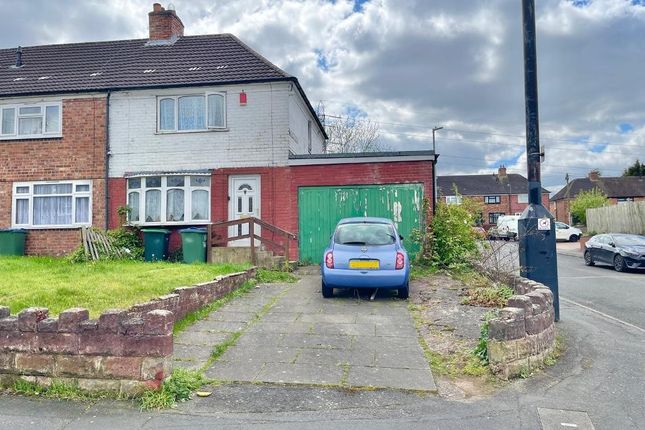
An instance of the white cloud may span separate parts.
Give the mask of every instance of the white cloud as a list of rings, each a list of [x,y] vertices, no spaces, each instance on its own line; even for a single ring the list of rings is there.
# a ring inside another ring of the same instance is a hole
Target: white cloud
[[[513,0],[465,1],[443,0],[372,0],[364,3],[361,13],[354,13],[353,1],[293,0],[173,0],[175,6],[186,27],[186,35],[232,32],[279,66],[298,77],[314,105],[324,99],[327,113],[342,114],[350,105],[365,111],[371,120],[380,122],[383,140],[398,149],[430,149],[433,125],[446,127],[437,133],[440,174],[491,172],[504,161],[511,172],[525,173],[526,158],[523,154],[524,108],[521,17],[520,2]],[[645,8],[626,0],[594,0],[582,7],[565,0],[539,0],[537,7],[538,53],[541,135],[548,154],[542,169],[545,185],[563,183],[566,172],[571,178],[584,176],[589,169],[598,167],[606,175],[617,175],[636,158],[645,159],[645,94],[641,74],[645,67]],[[29,1],[0,0],[2,33],[0,47],[35,44],[147,37],[147,14],[153,2],[134,0],[102,1]],[[618,124],[629,123],[633,131],[621,134]]]

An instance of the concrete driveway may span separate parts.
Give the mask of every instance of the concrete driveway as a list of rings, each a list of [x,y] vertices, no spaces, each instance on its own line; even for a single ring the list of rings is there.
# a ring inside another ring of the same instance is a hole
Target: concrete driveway
[[[237,339],[216,361],[206,368],[205,377],[225,382],[239,382],[305,385],[350,388],[378,388],[435,392],[436,388],[429,366],[418,340],[418,336],[406,302],[384,293],[371,302],[368,297],[356,298],[351,291],[337,291],[333,299],[323,299],[320,293],[320,275],[305,275],[296,284],[273,284],[260,287],[224,306],[176,337],[175,344],[175,357],[177,366],[203,367],[211,352],[217,345]]]

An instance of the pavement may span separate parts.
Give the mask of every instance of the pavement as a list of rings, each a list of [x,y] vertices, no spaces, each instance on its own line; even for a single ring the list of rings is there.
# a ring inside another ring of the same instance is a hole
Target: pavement
[[[572,256],[582,258],[583,255],[580,247],[580,243],[576,242],[557,242],[556,247],[557,253],[560,254]]]
[[[436,392],[436,388],[428,363],[418,342],[418,334],[405,302],[385,291],[372,301],[368,297],[356,298],[353,291],[336,291],[336,298],[324,299],[320,293],[320,275],[304,275],[297,284],[270,284],[258,288],[217,310],[175,338],[175,365],[193,368],[204,368],[206,378],[228,383],[241,383],[291,384],[346,388],[377,388]],[[221,344],[230,343],[232,339],[238,339],[213,363],[208,362],[211,352]]]

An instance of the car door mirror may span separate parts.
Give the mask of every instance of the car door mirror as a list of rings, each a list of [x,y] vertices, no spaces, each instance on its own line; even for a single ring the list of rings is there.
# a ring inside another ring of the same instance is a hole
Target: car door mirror
[[[403,241],[404,239],[404,238],[400,233],[399,236],[400,241]]]
[[[610,241],[609,246],[616,248],[614,247],[616,247],[615,243],[611,242]]]

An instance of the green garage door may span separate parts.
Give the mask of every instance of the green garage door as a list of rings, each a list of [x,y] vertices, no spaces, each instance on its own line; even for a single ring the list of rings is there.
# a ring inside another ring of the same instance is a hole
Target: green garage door
[[[331,187],[300,187],[298,193],[299,225],[299,257],[301,261],[319,263],[337,222],[342,218],[368,216],[389,218],[395,222],[401,235],[405,238],[404,245],[413,258],[418,248],[410,240],[411,231],[422,226],[423,184],[390,184],[388,185],[374,185]]]

